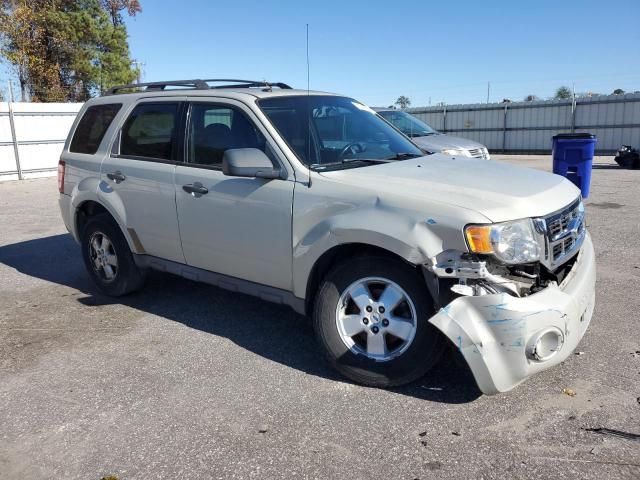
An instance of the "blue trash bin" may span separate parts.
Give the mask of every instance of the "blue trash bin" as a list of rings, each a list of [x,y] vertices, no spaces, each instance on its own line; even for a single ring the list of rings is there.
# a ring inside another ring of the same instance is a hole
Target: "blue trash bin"
[[[553,173],[564,176],[581,189],[583,199],[587,198],[589,194],[592,166],[593,159],[597,140],[595,135],[587,133],[574,133],[572,134],[561,134],[553,136],[553,145],[552,149],[553,161]]]

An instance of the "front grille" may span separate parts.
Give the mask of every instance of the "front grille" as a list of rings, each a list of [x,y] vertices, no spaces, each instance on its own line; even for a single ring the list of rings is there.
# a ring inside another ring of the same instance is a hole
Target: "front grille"
[[[562,240],[554,245],[552,253],[553,253],[553,259],[556,260],[571,250],[575,242],[573,238],[567,238]]]
[[[469,149],[469,154],[470,152],[471,157],[478,158],[484,158],[484,153],[483,155],[482,149]]]
[[[579,216],[578,206],[579,202],[577,204],[573,204],[567,209],[563,211],[559,214],[553,215],[546,220],[548,233],[552,239],[563,235],[567,230],[571,221]]]
[[[584,239],[586,232],[584,221],[584,211],[581,200],[582,199],[578,199],[567,207],[544,218],[544,236],[546,257],[545,262],[547,267],[553,270],[569,260],[579,249]]]
[[[478,148],[476,149],[469,149],[469,153],[471,157],[476,158],[487,159],[488,157],[488,150],[485,148]]]

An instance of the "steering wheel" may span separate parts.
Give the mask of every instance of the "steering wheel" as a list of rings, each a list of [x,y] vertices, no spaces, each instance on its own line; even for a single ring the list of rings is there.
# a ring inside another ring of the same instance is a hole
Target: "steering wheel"
[[[353,142],[346,145],[340,152],[337,159],[342,159],[349,155],[354,155],[365,151],[365,147],[362,143],[358,142]]]

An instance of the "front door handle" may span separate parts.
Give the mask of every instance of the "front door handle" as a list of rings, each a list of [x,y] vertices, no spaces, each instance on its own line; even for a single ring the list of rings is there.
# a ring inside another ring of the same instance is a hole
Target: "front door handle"
[[[183,187],[182,187],[184,191],[191,194],[195,196],[196,194],[203,195],[208,193],[208,189],[200,183],[196,182],[192,184],[183,185]]]
[[[105,176],[111,180],[114,181],[118,184],[122,182],[126,179],[126,176],[119,171],[115,171],[117,172],[109,173]]]

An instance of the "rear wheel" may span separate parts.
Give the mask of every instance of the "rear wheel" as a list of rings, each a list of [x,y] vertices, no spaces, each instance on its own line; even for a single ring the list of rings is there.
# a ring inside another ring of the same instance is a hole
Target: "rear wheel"
[[[316,301],[314,311],[314,326],[317,338],[329,361],[338,371],[355,381],[371,386],[384,387],[404,384],[419,378],[431,368],[441,355],[444,344],[441,334],[427,321],[434,313],[433,304],[423,280],[415,269],[400,261],[383,257],[362,257],[350,260],[331,271],[322,283]]]
[[[121,296],[140,289],[144,282],[144,272],[138,268],[134,261],[133,256],[123,235],[118,225],[109,215],[103,214],[90,218],[84,227],[81,238],[83,258],[87,269],[99,290],[103,293],[110,296]]]

